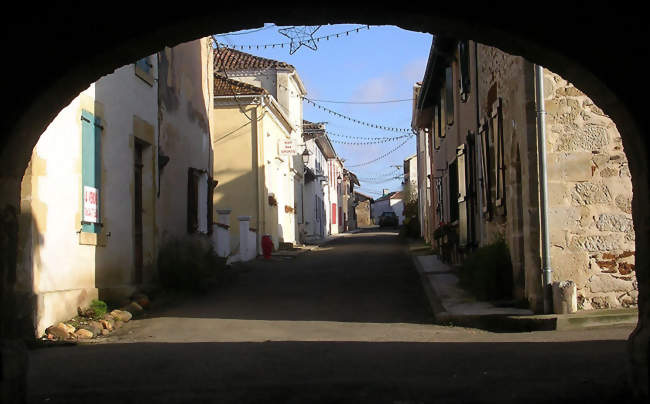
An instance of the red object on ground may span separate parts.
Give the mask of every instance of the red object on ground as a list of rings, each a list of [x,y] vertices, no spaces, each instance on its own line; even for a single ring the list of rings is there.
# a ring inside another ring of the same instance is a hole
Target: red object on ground
[[[262,238],[261,243],[264,258],[268,260],[271,256],[271,255],[273,248],[273,244],[270,236],[265,234]]]

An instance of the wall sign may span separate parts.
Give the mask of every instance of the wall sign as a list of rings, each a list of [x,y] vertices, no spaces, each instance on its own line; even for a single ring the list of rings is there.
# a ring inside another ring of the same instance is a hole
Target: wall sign
[[[84,186],[83,193],[83,221],[93,223],[98,223],[98,189],[93,187],[88,186]]]
[[[283,139],[279,141],[279,155],[284,156],[290,156],[298,154],[297,151],[296,145],[294,144],[293,140],[289,139]]]

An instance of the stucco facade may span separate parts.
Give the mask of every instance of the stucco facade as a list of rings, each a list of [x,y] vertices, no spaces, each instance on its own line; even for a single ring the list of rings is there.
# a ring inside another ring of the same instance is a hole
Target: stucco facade
[[[231,209],[231,244],[233,252],[239,248],[239,231],[236,221],[239,216],[251,216],[250,225],[258,235],[257,247],[259,251],[261,237],[266,234],[270,235],[276,250],[281,242],[296,243],[296,211],[295,184],[300,183],[302,174],[296,179],[298,172],[295,167],[295,159],[293,154],[286,155],[282,150],[285,141],[291,141],[291,125],[275,100],[265,90],[252,86],[240,87],[236,81],[228,80],[240,93],[236,98],[231,95],[223,95],[226,91],[219,91],[215,98],[213,116],[216,124],[213,134],[213,142],[215,149],[214,176],[219,182],[214,193],[214,205],[216,209]],[[227,80],[222,78],[215,80]]]
[[[21,196],[22,225],[19,236],[24,241],[20,253],[20,288],[25,293],[32,293],[37,302],[32,331],[39,337],[48,326],[75,316],[78,306],[85,307],[94,299],[99,298],[115,304],[130,296],[138,287],[156,282],[156,262],[158,249],[165,239],[186,236],[187,198],[178,189],[187,190],[187,165],[207,168],[211,163],[208,114],[205,108],[193,110],[193,119],[184,121],[170,105],[171,96],[177,109],[182,107],[182,117],[188,116],[185,105],[199,106],[204,98],[203,67],[211,54],[207,49],[207,40],[196,40],[120,68],[91,85],[62,110],[39,139],[22,181]],[[159,164],[161,154],[170,159],[163,173]],[[179,86],[181,75],[184,89],[181,94]],[[155,83],[162,75],[164,83]],[[207,224],[207,210],[202,218]]]

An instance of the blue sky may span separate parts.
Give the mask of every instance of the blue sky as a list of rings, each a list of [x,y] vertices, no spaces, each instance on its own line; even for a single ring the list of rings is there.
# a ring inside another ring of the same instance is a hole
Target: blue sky
[[[291,55],[289,47],[245,48],[245,52],[272,59],[287,62],[296,68],[307,89],[307,97],[325,107],[358,120],[391,127],[410,128],[412,102],[411,101],[377,104],[357,104],[333,103],[324,101],[368,102],[411,99],[413,84],[422,79],[432,40],[432,35],[408,31],[392,26],[370,26],[370,28],[319,41],[315,51],[303,46]],[[361,179],[360,191],[375,197],[385,187],[392,191],[401,189],[401,179],[379,183],[393,173],[399,174],[392,165],[402,165],[404,158],[415,154],[415,138],[411,137],[404,145],[386,157],[365,166],[347,167]],[[354,123],[304,103],[304,119],[314,122],[327,122],[327,131],[341,135],[369,137],[381,137],[402,136],[406,133],[387,132]],[[341,137],[331,136],[338,155],[345,159],[345,166],[368,162],[395,148],[406,139],[384,143],[358,146],[336,143],[347,139]],[[231,45],[259,45],[290,42],[288,38],[278,31],[281,27],[265,24],[264,29],[239,31],[233,35],[218,35],[219,42]],[[321,26],[312,36],[317,37],[338,33],[364,26],[351,24]],[[378,177],[382,180],[369,180]]]

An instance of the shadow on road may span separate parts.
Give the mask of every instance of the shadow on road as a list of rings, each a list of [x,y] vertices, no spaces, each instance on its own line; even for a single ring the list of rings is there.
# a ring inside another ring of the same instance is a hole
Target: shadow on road
[[[377,323],[407,323],[430,324],[433,320],[420,280],[407,254],[405,245],[395,232],[381,231],[346,235],[330,241],[320,249],[308,252],[291,259],[266,261],[259,260],[238,264],[236,277],[216,292],[190,299],[177,307],[151,313],[155,317],[210,318],[270,320],[302,320]]]
[[[583,341],[558,343],[373,343],[351,342],[288,342],[164,344],[140,343],[42,349],[32,352],[29,382],[30,403],[88,402],[99,403],[132,402],[174,403],[179,402],[262,403],[445,403],[476,402],[487,403],[592,402],[628,402],[625,374],[625,341]]]

